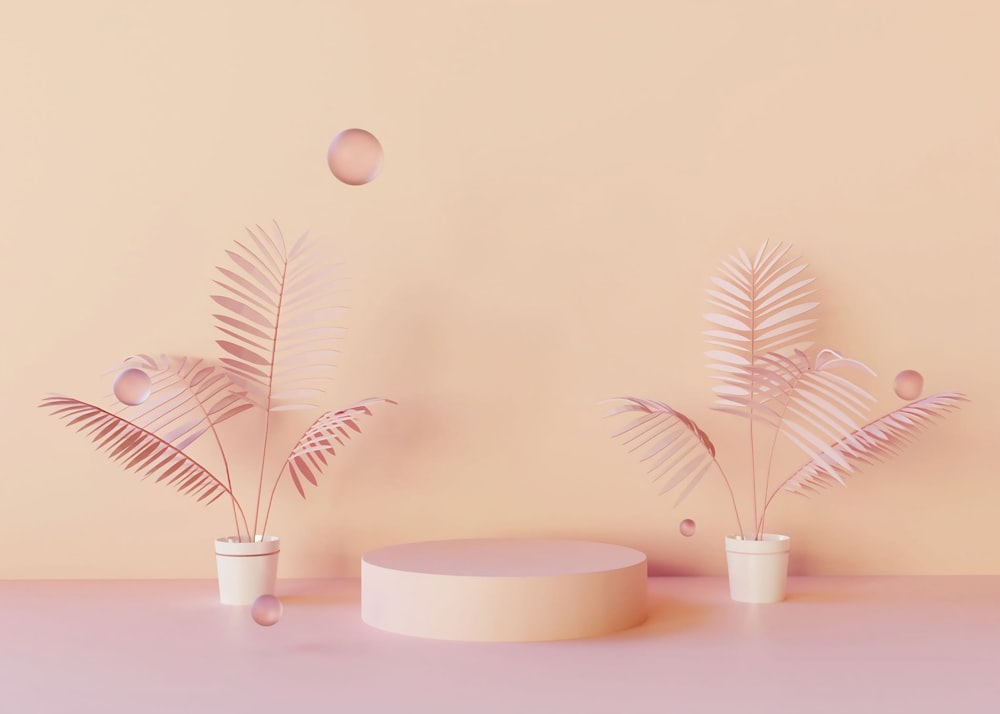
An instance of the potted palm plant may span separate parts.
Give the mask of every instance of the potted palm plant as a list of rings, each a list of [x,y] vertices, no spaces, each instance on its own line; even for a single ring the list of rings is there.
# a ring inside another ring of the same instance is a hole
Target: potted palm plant
[[[274,594],[281,540],[268,531],[269,516],[277,486],[286,474],[304,499],[304,481],[317,486],[317,475],[360,428],[359,423],[376,403],[396,403],[375,397],[316,417],[287,451],[276,474],[267,474],[277,413],[318,408],[314,400],[324,393],[322,383],[330,378],[337,341],[342,332],[335,318],[345,309],[333,302],[338,280],[316,244],[303,234],[289,250],[277,225],[274,238],[262,229],[248,230],[249,241],[236,241],[228,265],[219,267],[221,293],[210,296],[220,311],[213,315],[223,337],[216,342],[224,353],[216,363],[188,357],[138,355],[122,361],[114,385],[114,396],[104,406],[61,395],[47,395],[39,405],[89,437],[96,447],[127,470],[163,482],[207,505],[224,498],[231,505],[235,534],[215,540],[221,603],[248,604],[262,594]],[[262,430],[260,464],[252,503],[238,499],[219,426],[233,418],[250,419],[252,414]],[[213,444],[222,468],[209,469],[190,447],[204,439]]]
[[[718,458],[715,444],[692,419],[664,402],[632,397],[609,399],[615,405],[605,416],[632,415],[630,421],[614,434],[632,452],[637,452],[654,480],[666,478],[661,494],[684,485],[674,505],[681,503],[708,473],[718,473],[728,489],[737,530],[725,538],[731,598],[743,602],[774,602],[784,600],[790,537],[766,532],[765,521],[770,503],[781,490],[807,496],[835,483],[846,486],[844,476],[896,454],[924,428],[960,405],[967,397],[954,391],[919,398],[919,389],[907,396],[906,403],[872,420],[868,414],[875,399],[850,378],[852,373],[874,373],[865,364],[826,348],[811,354],[809,339],[816,324],[813,279],[804,274],[806,265],[783,245],[771,247],[765,242],[753,258],[741,250],[723,262],[708,291],[710,305],[707,355],[716,380],[714,409],[747,420],[750,462],[741,475],[749,479],[752,503],[740,510],[731,481]],[[804,454],[803,463],[780,478],[771,473],[779,438]]]

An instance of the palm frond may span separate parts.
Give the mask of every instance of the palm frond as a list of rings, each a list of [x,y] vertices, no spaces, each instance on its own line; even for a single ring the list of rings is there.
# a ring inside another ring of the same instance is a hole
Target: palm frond
[[[90,438],[98,450],[105,452],[111,460],[119,464],[124,470],[138,473],[144,478],[156,475],[156,482],[164,481],[186,495],[197,496],[198,502],[208,499],[206,505],[231,492],[223,483],[204,467],[166,439],[100,407],[69,397],[54,395],[44,398],[39,406],[51,410],[51,414],[66,421],[66,426],[73,427]]]
[[[362,432],[357,419],[363,416],[372,416],[371,406],[380,403],[397,404],[393,400],[378,398],[368,398],[341,410],[325,412],[307,429],[292,449],[286,460],[289,473],[295,486],[304,499],[305,492],[300,479],[304,479],[313,485],[317,485],[316,475],[328,464],[327,455],[335,456],[339,447],[345,446],[353,434]]]
[[[137,367],[145,370],[151,379],[151,393],[142,404],[123,408],[118,414],[137,426],[160,436],[182,451],[217,425],[253,407],[244,389],[234,382],[227,371],[198,358],[161,355],[159,359],[142,354],[124,359],[120,368]]]
[[[660,493],[666,493],[687,481],[687,485],[676,500],[675,506],[683,501],[700,481],[715,462],[715,447],[705,432],[700,429],[694,421],[662,402],[625,396],[607,401],[621,403],[606,414],[607,418],[629,413],[635,416],[611,438],[618,438],[630,453],[639,453],[639,461],[643,463],[650,462],[647,470],[654,482],[671,473]]]
[[[781,489],[803,495],[831,485],[835,482],[846,485],[841,476],[859,467],[881,462],[900,452],[904,446],[914,441],[918,432],[969,400],[963,394],[955,392],[943,392],[911,402],[849,433],[812,458],[797,470],[782,484]]]
[[[850,463],[829,446],[858,428],[865,420],[874,398],[859,386],[834,371],[848,366],[875,375],[867,366],[856,360],[845,358],[830,349],[821,351],[812,364],[805,353],[796,349],[790,357],[773,352],[762,356],[752,369],[758,390],[751,396],[731,396],[736,407],[720,407],[718,409],[768,423],[775,431],[775,436],[781,434],[812,459],[823,455],[822,463],[835,464],[845,471],[852,471]],[[839,480],[838,472],[831,467],[828,474]]]
[[[714,327],[705,332],[710,349],[706,353],[710,360],[708,366],[717,373],[718,384],[714,388],[717,405],[738,411],[754,407],[754,402],[745,402],[760,390],[759,375],[753,369],[762,355],[780,350],[807,348],[816,318],[811,315],[819,303],[806,299],[816,291],[811,286],[814,279],[803,275],[806,265],[797,257],[788,257],[789,247],[780,244],[770,249],[766,241],[752,259],[742,250],[722,263],[719,274],[711,278],[715,287],[707,289],[709,304],[717,310],[704,315]]]
[[[315,407],[311,400],[323,393],[320,383],[329,380],[337,350],[334,345],[344,329],[335,324],[335,319],[346,309],[332,301],[340,281],[334,275],[334,266],[322,258],[305,234],[287,251],[280,229],[276,228],[274,237],[258,227],[256,231],[248,230],[249,241],[239,242],[227,253],[233,264],[229,267],[217,267],[222,278],[215,281],[225,292],[210,297],[225,311],[215,314],[218,329],[225,337],[216,341],[226,354],[221,361],[234,380],[246,387],[252,397],[270,412]]]

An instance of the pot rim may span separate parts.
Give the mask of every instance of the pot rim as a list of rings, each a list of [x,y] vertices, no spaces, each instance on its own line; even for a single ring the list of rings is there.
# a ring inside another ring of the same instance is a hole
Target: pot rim
[[[776,554],[787,553],[790,549],[790,537],[786,535],[764,533],[761,540],[746,539],[740,535],[727,535],[725,539],[726,551],[730,553],[757,554]]]
[[[280,552],[280,538],[276,536],[262,535],[256,535],[253,542],[244,541],[240,542],[237,536],[229,536],[215,539],[215,551],[217,555],[242,556],[250,556],[276,554]]]

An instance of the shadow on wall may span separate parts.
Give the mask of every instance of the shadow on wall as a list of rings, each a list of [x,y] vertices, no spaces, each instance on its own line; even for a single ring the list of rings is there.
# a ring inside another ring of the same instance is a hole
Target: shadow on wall
[[[809,561],[807,553],[802,552],[803,548],[791,548],[789,556],[788,574],[791,576],[798,575],[807,575],[811,574],[809,567]]]

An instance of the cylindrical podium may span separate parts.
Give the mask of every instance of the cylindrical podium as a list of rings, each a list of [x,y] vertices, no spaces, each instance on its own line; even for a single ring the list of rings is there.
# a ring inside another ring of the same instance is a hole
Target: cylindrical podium
[[[647,558],[642,552],[622,546],[579,540],[549,539],[473,539],[424,542],[391,546],[370,552],[362,557],[361,580],[362,621],[376,628],[400,634],[437,639],[473,641],[536,641],[573,639],[607,634],[637,626],[647,618]]]

